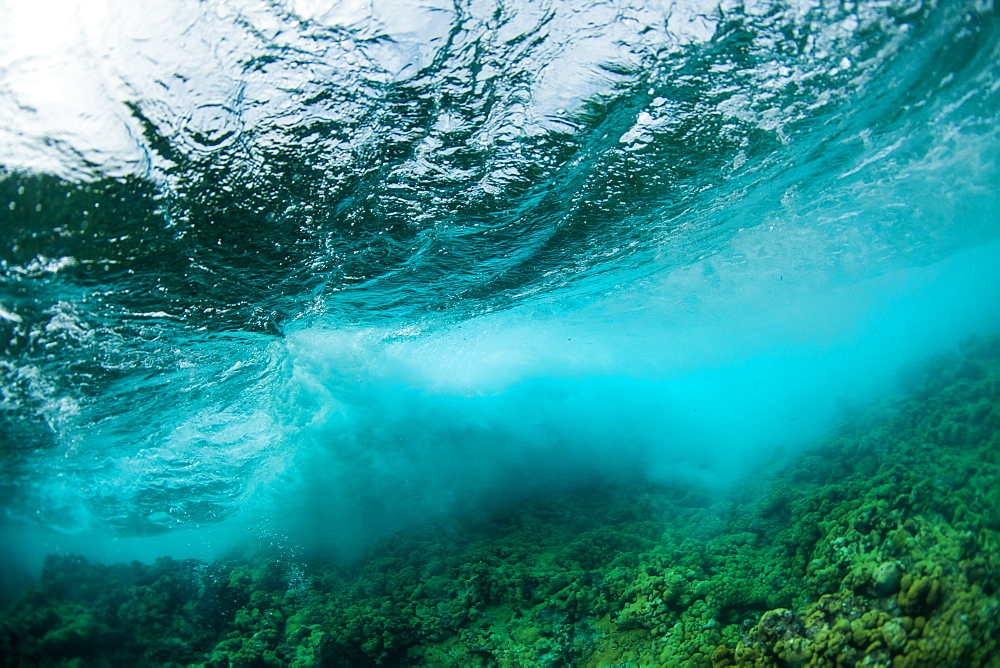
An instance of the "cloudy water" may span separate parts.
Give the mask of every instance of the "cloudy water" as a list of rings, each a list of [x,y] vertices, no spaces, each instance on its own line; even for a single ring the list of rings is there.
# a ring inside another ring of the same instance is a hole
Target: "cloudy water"
[[[368,2],[47,2],[0,4],[0,485],[5,553],[34,568],[48,551],[77,551],[99,560],[212,555],[240,541],[263,541],[333,558],[350,557],[393,531],[556,493],[628,483],[684,483],[721,493],[778,453],[794,452],[888,391],[902,367],[970,336],[1000,333],[1000,42],[994,1],[529,2],[372,0]]]

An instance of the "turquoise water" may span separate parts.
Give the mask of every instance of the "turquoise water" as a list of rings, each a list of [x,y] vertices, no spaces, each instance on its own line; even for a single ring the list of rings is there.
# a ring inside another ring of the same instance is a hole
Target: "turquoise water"
[[[48,552],[75,551],[101,561],[213,555],[245,542],[278,545],[291,553],[353,558],[378,539],[435,518],[463,516],[547,494],[631,481],[690,484],[715,492],[741,483],[762,462],[814,442],[838,420],[881,396],[903,366],[977,334],[1000,332],[1000,46],[995,2],[366,3],[175,2],[70,7],[53,14],[14,5],[0,35],[0,481],[5,559],[35,573]]]

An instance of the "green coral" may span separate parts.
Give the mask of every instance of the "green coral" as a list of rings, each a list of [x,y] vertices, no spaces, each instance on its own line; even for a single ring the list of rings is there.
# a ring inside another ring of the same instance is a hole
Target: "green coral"
[[[97,565],[73,556],[49,557],[39,583],[20,598],[0,621],[0,651],[5,665],[346,666],[411,665],[446,666],[536,665],[625,666],[961,666],[1000,665],[1000,484],[1000,339],[969,341],[959,353],[937,357],[910,373],[908,390],[790,459],[764,482],[715,499],[687,488],[626,485],[532,500],[487,519],[457,521],[391,536],[357,564],[295,562],[270,554],[231,557],[212,564],[164,559],[153,564]]]

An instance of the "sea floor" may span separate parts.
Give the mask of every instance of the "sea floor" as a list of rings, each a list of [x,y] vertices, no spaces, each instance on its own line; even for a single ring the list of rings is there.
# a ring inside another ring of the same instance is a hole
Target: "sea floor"
[[[96,564],[74,555],[48,557],[40,580],[11,606],[0,622],[0,664],[7,666],[404,666],[1000,666],[1000,339],[975,339],[908,370],[897,394],[840,426],[820,442],[758,472],[755,483],[723,495],[683,486],[616,485],[533,499],[489,516],[453,520],[399,533],[377,545],[364,560],[347,566],[265,553],[233,555],[213,563],[163,558],[152,564]]]

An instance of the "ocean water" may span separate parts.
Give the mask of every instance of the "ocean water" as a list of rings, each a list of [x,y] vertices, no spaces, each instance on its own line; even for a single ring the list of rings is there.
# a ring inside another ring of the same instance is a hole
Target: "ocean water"
[[[0,552],[10,567],[2,588],[7,603],[38,578],[46,555],[77,555],[88,564],[194,558],[208,564],[234,550],[274,549],[290,583],[299,562],[364,563],[378,546],[414,531],[568,498],[611,499],[682,489],[709,504],[736,498],[902,391],[921,361],[1000,334],[1000,46],[996,3],[988,0],[594,2],[214,0],[199,3],[48,0],[0,7],[0,320]],[[554,645],[529,660],[482,650],[504,665],[648,665],[648,658],[564,653]],[[342,665],[458,664],[484,654],[418,659],[381,648]],[[744,630],[793,604],[781,597],[711,618]],[[981,417],[972,453],[992,452],[998,426]],[[277,663],[341,665],[315,646],[316,655],[277,653]],[[863,451],[845,450],[846,465],[877,478]],[[899,558],[914,582],[935,571]],[[192,663],[163,652],[144,661]],[[46,661],[71,660],[65,644]],[[584,501],[573,512],[604,517]]]

